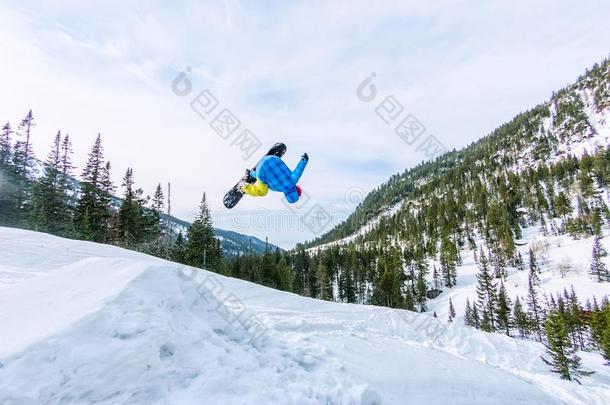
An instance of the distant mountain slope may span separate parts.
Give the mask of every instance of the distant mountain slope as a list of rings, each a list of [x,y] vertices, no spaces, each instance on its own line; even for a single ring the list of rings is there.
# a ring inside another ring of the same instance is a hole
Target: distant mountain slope
[[[265,249],[265,242],[253,236],[243,234],[218,228],[214,228],[215,236],[221,241],[221,245],[225,256],[230,256],[244,253],[250,251],[261,256]],[[187,221],[182,220],[173,216],[169,216],[172,225],[172,229],[175,234],[182,232],[184,236],[191,224]],[[271,251],[275,251],[278,247],[272,244],[268,244]],[[162,220],[166,221],[168,217],[165,213],[162,216]]]
[[[580,77],[577,82],[553,94],[551,99],[517,116],[511,121],[499,127],[490,134],[459,151],[451,151],[430,162],[424,162],[415,167],[394,175],[386,182],[367,195],[352,215],[327,233],[303,245],[309,248],[367,232],[361,229],[370,222],[378,222],[380,216],[399,217],[407,210],[413,210],[414,200],[421,200],[424,195],[428,198],[447,188],[450,183],[457,185],[456,180],[464,181],[464,185],[477,176],[486,176],[481,172],[514,173],[530,168],[535,169],[542,163],[552,163],[571,157],[580,157],[586,152],[592,156],[598,147],[607,147],[610,134],[610,63],[606,60],[601,64],[597,64]],[[463,178],[457,179],[457,174]]]

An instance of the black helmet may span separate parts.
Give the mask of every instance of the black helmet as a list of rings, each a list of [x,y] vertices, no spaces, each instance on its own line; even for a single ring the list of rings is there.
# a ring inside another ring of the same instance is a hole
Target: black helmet
[[[269,151],[267,155],[272,155],[276,156],[280,158],[286,153],[287,148],[285,144],[280,142],[275,144],[274,144],[270,150]]]

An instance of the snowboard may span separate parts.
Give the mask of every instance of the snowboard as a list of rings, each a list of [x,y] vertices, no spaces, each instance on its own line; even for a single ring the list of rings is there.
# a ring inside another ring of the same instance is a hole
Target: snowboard
[[[241,186],[247,181],[249,177],[248,171],[238,182],[238,183],[229,190],[225,195],[223,199],[223,203],[226,208],[231,209],[236,206],[241,199],[244,195],[243,191],[241,190]],[[281,143],[275,143],[269,150],[259,161],[251,170],[255,170],[258,165],[263,158],[267,156],[273,155],[277,156],[281,158],[285,153],[287,148],[285,144]]]

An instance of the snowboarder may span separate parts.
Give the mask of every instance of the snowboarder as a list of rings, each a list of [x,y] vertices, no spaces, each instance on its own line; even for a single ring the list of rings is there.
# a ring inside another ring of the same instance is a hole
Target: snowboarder
[[[267,195],[269,189],[273,191],[284,193],[286,200],[291,204],[297,202],[302,195],[302,191],[298,183],[308,162],[309,158],[307,153],[303,154],[295,169],[291,171],[281,158],[286,150],[286,146],[282,144],[284,146],[274,154],[265,156],[253,170],[247,169],[244,181],[240,188],[245,194],[256,197],[261,197]]]

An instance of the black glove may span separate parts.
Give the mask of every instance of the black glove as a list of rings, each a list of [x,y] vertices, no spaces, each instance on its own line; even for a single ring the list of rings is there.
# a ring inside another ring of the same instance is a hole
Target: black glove
[[[309,158],[308,154],[306,153],[304,153],[301,158],[303,160],[306,162],[308,162]]]
[[[251,171],[250,169],[246,169],[246,179],[245,181],[250,184],[252,184],[256,182],[256,178],[251,175]]]

